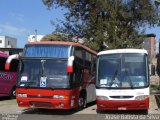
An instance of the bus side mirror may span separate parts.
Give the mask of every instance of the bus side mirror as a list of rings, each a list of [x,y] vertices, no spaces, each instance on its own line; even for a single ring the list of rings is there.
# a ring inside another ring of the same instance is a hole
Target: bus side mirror
[[[152,76],[155,75],[155,65],[152,64],[151,67],[151,74]]]
[[[15,55],[10,55],[7,59],[5,65],[5,70],[9,70],[10,68],[11,61],[14,59],[19,59],[19,55],[17,54],[13,54]]]

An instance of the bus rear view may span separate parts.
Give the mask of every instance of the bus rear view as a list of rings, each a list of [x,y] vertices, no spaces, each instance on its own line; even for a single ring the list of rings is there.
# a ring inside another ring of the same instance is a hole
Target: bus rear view
[[[147,52],[146,50],[136,49],[116,49],[118,50],[113,50],[103,51],[99,53],[98,54],[97,72],[96,91],[97,109],[100,110],[143,110],[147,112],[149,107],[149,76],[148,65]]]

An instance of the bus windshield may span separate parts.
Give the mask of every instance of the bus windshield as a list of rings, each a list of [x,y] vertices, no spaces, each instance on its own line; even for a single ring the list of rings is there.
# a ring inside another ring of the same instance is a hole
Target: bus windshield
[[[148,78],[148,74],[147,67],[148,69],[147,62],[147,56],[146,54],[134,53],[129,54],[125,53],[119,53],[117,54],[112,54],[100,55],[99,57],[98,64],[97,87],[108,88],[119,88],[117,89],[124,88],[138,88],[147,87],[149,83]]]
[[[20,74],[18,84],[18,86],[25,87],[35,87],[52,88],[68,88],[69,86],[69,81],[67,73],[67,59],[65,60],[61,60],[41,59],[32,59],[26,60],[28,59],[22,59],[20,65]]]
[[[26,57],[45,57],[60,58],[68,58],[70,55],[70,50],[69,52],[70,48],[69,50],[70,46],[68,45],[51,45],[53,44],[49,45],[42,45],[38,44],[36,45],[26,45],[24,51],[23,56]]]

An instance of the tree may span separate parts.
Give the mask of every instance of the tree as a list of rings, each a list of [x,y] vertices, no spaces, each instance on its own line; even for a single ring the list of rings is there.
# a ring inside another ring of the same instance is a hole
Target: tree
[[[45,4],[49,7],[53,6],[54,7],[60,6],[68,9],[69,12],[66,15],[66,22],[63,23],[63,29],[67,29],[68,31],[68,27],[69,25],[69,30],[72,35],[76,34],[76,36],[82,36],[88,39],[85,42],[85,44],[93,49],[98,51],[106,49],[103,44],[107,44],[108,48],[108,49],[119,48],[126,48],[130,47],[139,48],[141,47],[141,44],[144,39],[144,35],[143,34],[145,30],[146,29],[141,29],[143,28],[147,25],[153,26],[157,24],[158,22],[158,11],[155,6],[152,0],[43,0]]]
[[[58,33],[55,33],[49,34],[43,37],[42,40],[43,41],[72,41],[71,35],[70,37],[68,34],[60,33],[56,32]]]

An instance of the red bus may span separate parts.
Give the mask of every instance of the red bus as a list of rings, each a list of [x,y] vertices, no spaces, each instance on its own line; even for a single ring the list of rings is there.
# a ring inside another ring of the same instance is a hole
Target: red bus
[[[9,70],[5,70],[5,64],[8,57],[8,55],[0,51],[0,97],[9,96],[11,98],[15,98],[16,92],[16,86],[17,72],[18,64],[18,60],[16,60],[16,59],[11,62],[10,68]]]
[[[96,59],[97,53],[89,48],[78,43],[71,42],[49,41],[44,41],[42,42],[31,42],[25,45],[22,57],[20,59],[19,71],[19,75],[16,92],[17,94],[16,98],[18,103],[19,107],[34,108],[59,109],[84,108],[88,102],[96,101],[95,89],[96,71]]]

